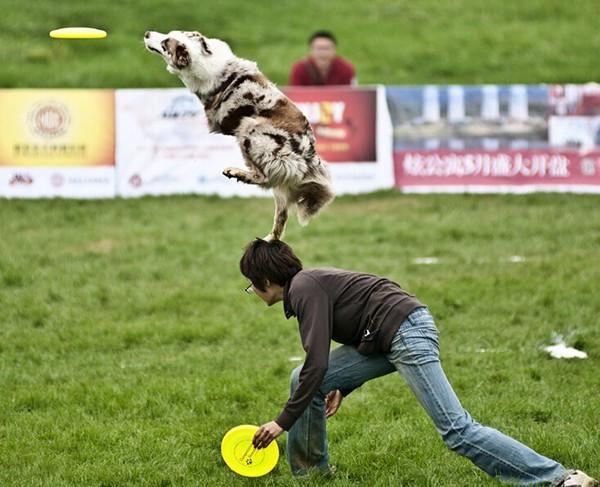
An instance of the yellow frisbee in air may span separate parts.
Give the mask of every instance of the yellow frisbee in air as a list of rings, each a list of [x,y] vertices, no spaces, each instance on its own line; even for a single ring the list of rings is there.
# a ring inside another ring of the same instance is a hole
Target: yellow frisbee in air
[[[52,30],[49,34],[51,38],[60,39],[101,39],[106,37],[107,35],[106,31],[99,29],[87,27],[68,27]]]
[[[272,441],[267,448],[259,449],[253,448],[252,441],[253,437],[259,426],[247,425],[241,425],[231,429],[225,434],[221,443],[221,453],[224,460],[228,467],[236,473],[246,477],[259,477],[268,474],[277,464],[279,457],[279,449],[276,441]]]

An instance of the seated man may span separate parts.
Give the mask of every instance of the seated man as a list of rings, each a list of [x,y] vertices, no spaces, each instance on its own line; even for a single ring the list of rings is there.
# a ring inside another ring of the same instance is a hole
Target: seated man
[[[326,418],[336,414],[343,398],[367,381],[397,371],[402,375],[417,399],[431,419],[446,445],[452,450],[468,459],[491,476],[519,485],[546,484],[562,487],[593,487],[599,484],[581,471],[568,470],[559,463],[538,453],[521,443],[492,428],[481,425],[464,409],[449,382],[440,363],[438,331],[428,308],[415,297],[390,280],[373,275],[332,268],[303,269],[301,262],[289,246],[278,240],[268,242],[258,239],[249,244],[240,261],[240,271],[251,283],[245,290],[254,293],[268,305],[282,302],[286,318],[297,316],[301,341],[306,353],[304,364],[293,371],[290,398],[278,418],[261,426],[253,438],[255,448],[264,448],[284,431],[288,431],[288,459],[294,475],[301,475],[312,469],[330,472],[326,431]],[[331,340],[344,344],[330,351]],[[381,420],[382,416],[371,410],[370,417]]]
[[[289,80],[289,86],[336,85],[356,85],[355,72],[353,65],[348,61],[341,57],[336,55],[337,42],[333,34],[327,31],[317,31],[309,39],[310,52],[307,58],[296,62],[292,67]]]

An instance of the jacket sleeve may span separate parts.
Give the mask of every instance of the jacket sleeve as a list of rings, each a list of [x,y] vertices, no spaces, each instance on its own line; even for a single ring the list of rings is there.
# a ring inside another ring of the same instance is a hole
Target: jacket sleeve
[[[291,395],[282,412],[275,421],[284,429],[288,430],[301,415],[311,402],[318,391],[328,368],[330,344],[333,326],[333,306],[329,296],[316,280],[307,276],[300,282],[294,282],[294,287],[290,295],[290,300],[298,318],[300,334],[303,347],[306,353],[305,360],[299,376],[299,385]]]

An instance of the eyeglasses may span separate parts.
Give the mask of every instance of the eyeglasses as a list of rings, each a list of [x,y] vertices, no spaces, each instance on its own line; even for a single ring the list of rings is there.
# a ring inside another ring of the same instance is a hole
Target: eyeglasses
[[[254,294],[253,284],[251,283],[243,290],[248,294]]]

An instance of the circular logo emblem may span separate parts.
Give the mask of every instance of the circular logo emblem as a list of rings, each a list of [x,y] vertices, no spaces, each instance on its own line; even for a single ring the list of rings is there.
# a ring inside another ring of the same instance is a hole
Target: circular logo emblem
[[[580,163],[581,167],[581,173],[585,176],[595,176],[596,174],[596,162],[594,159],[588,158],[583,158]]]
[[[139,188],[142,184],[142,179],[140,175],[138,174],[134,174],[130,177],[129,181],[130,185],[137,188],[138,186]]]
[[[64,182],[64,177],[62,174],[58,173],[54,173],[51,177],[51,182],[52,186],[56,187],[60,187],[63,186]]]
[[[34,134],[47,138],[54,138],[65,134],[70,124],[70,116],[67,107],[60,103],[53,101],[47,101],[36,104],[28,115],[28,123],[30,128]]]

